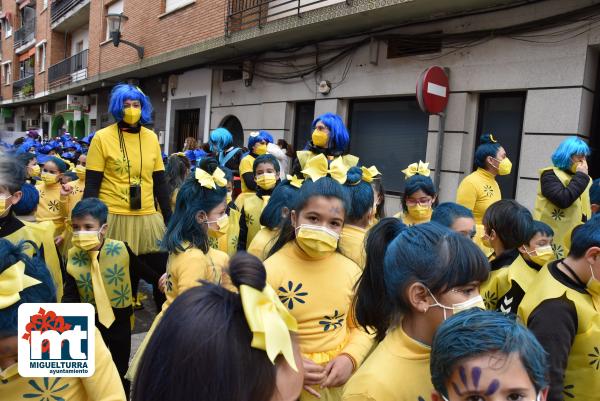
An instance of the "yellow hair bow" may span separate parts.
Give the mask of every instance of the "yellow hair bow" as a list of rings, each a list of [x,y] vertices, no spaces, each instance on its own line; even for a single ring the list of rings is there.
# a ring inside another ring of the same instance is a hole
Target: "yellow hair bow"
[[[425,163],[421,161],[417,162],[419,163],[413,163],[409,165],[406,169],[402,170],[406,177],[405,178],[407,179],[417,174],[420,175],[429,177],[430,176],[429,163]]]
[[[21,260],[3,271],[0,275],[0,309],[4,309],[9,307],[17,302],[21,299],[19,293],[25,289],[34,285],[42,283],[40,281],[25,274],[25,265]]]
[[[492,143],[497,143],[497,141],[491,133],[489,136],[489,137]]]
[[[251,345],[254,348],[264,350],[273,364],[279,354],[283,355],[290,366],[296,371],[298,371],[295,361],[291,338],[289,331],[297,331],[298,329],[296,320],[282,304],[274,290],[267,284],[263,290],[259,291],[251,286],[245,285],[240,285],[240,294],[244,312],[249,327],[253,333],[253,337]]]
[[[381,175],[376,166],[372,166],[368,168],[367,168],[363,166],[361,167],[362,173],[362,180],[368,183],[371,183],[376,176]]]
[[[329,175],[341,184],[345,183],[347,176],[348,167],[344,163],[342,158],[338,157],[329,163],[327,159],[322,153],[310,159],[306,164],[306,168],[301,172],[310,178],[314,181]]]
[[[304,181],[305,180],[301,179],[294,175],[287,175],[287,179],[290,183],[290,185],[295,186],[293,187],[300,188],[301,187]]]
[[[201,185],[203,187],[211,189],[215,189],[217,186],[221,187],[225,187],[227,184],[227,182],[225,174],[218,166],[212,175],[205,171],[199,168],[196,168],[195,173],[195,178]]]

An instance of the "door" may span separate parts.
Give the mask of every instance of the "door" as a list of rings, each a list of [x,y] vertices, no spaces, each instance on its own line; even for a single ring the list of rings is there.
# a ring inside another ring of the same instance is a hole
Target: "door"
[[[191,137],[198,139],[200,120],[200,109],[190,109],[188,110],[176,110],[175,115],[175,127],[177,135],[176,138],[176,151],[181,151],[187,137]]]
[[[305,102],[296,102],[295,107],[294,130],[293,134],[294,144],[294,149],[301,150],[305,148],[305,147],[311,139],[312,130],[311,127],[314,119],[315,105],[315,101],[309,101]]]
[[[244,133],[242,125],[238,118],[233,115],[227,115],[221,122],[219,126],[227,129],[232,135],[233,141],[233,145],[236,147],[241,147],[241,148],[245,147],[244,138]]]
[[[491,133],[504,148],[513,165],[511,174],[506,176],[497,176],[497,181],[500,187],[503,199],[514,199],[516,194],[516,187],[518,179],[518,175],[524,113],[526,92],[511,92],[509,93],[497,93],[481,94],[480,97],[476,148],[480,143],[479,139],[482,134],[487,133]]]

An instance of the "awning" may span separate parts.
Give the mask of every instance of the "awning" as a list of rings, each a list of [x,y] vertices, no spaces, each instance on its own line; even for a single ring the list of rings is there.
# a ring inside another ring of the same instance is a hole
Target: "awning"
[[[30,50],[24,53],[19,56],[19,61],[24,61],[35,55],[35,52],[36,48],[34,47],[33,46]]]

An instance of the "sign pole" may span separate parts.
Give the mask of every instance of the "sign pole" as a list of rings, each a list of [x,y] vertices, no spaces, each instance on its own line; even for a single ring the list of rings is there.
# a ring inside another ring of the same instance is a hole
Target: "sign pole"
[[[436,161],[435,168],[434,180],[437,194],[439,194],[440,188],[441,175],[442,161],[442,156],[444,140],[445,122],[445,112],[438,113],[439,119],[439,125],[437,143]]]

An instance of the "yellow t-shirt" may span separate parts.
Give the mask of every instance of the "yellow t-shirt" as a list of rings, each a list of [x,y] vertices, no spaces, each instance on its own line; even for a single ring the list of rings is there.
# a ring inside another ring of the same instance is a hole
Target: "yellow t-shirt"
[[[48,185],[43,182],[35,186],[39,193],[39,202],[35,214],[36,222],[51,221],[54,223],[55,227],[54,235],[56,236],[61,234],[64,229],[67,212],[64,206],[65,204],[65,198],[61,199],[61,185],[58,183]]]
[[[76,204],[82,199],[83,194],[85,187],[85,181],[79,179],[68,184],[72,187],[72,192],[67,195],[66,200],[66,209],[67,221],[70,221],[71,213]]]
[[[126,401],[125,393],[117,370],[110,353],[102,339],[100,332],[96,328],[95,337],[95,372],[90,378],[64,377],[36,378],[27,378],[19,375],[17,363],[0,372],[0,399],[7,401],[30,399],[32,400],[73,401]]]
[[[340,237],[339,246],[341,253],[353,261],[362,269],[364,269],[366,260],[365,243],[364,243],[367,232],[367,230],[353,225],[346,224],[343,228]]]
[[[255,158],[249,154],[241,159],[239,167],[240,177],[247,173],[253,173],[253,165]],[[242,177],[241,182],[241,189],[243,193],[250,192],[250,193],[254,192],[246,186],[244,179]]]
[[[372,338],[356,326],[351,312],[352,298],[354,294],[354,286],[362,271],[355,263],[338,252],[319,260],[312,259],[292,241],[288,243],[264,262],[267,273],[267,281],[278,294],[280,299],[298,322],[298,341],[303,354],[318,364],[325,364],[341,353],[349,354],[359,367],[370,350],[373,342]]]
[[[277,239],[279,234],[279,230],[272,230],[268,228],[264,227],[255,235],[252,241],[248,247],[247,252],[257,257],[262,261],[266,259],[271,249],[275,243]]]
[[[153,172],[164,170],[160,146],[156,134],[152,131],[142,127],[139,134],[123,132],[123,137],[127,155],[121,150],[117,124],[114,124],[97,132],[92,141],[89,149],[86,166],[88,170],[102,172],[104,176],[100,188],[99,198],[108,206],[110,213],[128,215],[147,215],[156,213],[153,190]],[[130,184],[141,184],[141,210],[131,210],[129,200]]]
[[[484,213],[490,205],[501,199],[501,194],[499,186],[493,174],[479,167],[478,169],[463,179],[457,190],[456,203],[460,204],[473,212],[474,217],[476,224],[481,225]]]
[[[345,385],[342,401],[406,401],[429,400],[433,389],[430,373],[430,347],[420,343],[411,338],[403,331],[401,327],[397,327],[388,333],[384,339]]]

